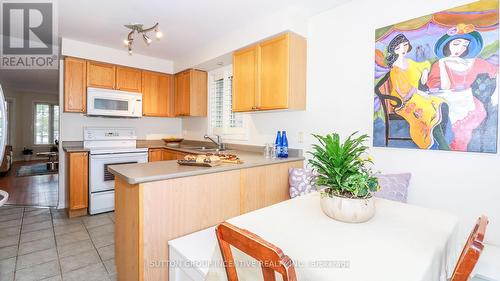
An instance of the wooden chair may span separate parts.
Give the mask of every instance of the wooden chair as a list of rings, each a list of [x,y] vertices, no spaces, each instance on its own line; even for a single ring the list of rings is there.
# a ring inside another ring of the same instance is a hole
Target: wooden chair
[[[395,109],[400,107],[402,104],[402,100],[399,98],[391,95],[392,87],[390,79],[390,72],[387,72],[376,85],[374,90],[376,94],[380,100],[382,108],[383,108],[385,125],[385,146],[389,146],[389,141],[391,140],[412,141],[412,139],[407,137],[391,137],[390,127],[390,120],[406,120],[396,113]]]
[[[459,258],[450,281],[465,281],[469,280],[469,278],[477,262],[484,247],[483,242],[487,224],[488,224],[488,218],[485,216],[481,216],[477,221],[475,226],[468,239]]]
[[[216,227],[216,234],[224,261],[227,275],[229,281],[238,281],[237,271],[234,265],[234,259],[230,247],[230,245],[247,254],[261,263],[262,273],[263,271],[264,281],[275,281],[275,271],[281,274],[284,281],[295,281],[297,280],[294,266],[292,260],[282,252],[282,250],[258,236],[246,230],[237,227],[227,222],[224,222]]]

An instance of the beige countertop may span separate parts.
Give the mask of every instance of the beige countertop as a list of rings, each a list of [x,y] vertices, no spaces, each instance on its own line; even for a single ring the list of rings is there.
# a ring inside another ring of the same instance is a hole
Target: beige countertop
[[[177,178],[195,176],[205,174],[222,172],[268,165],[297,161],[303,161],[305,157],[291,157],[283,159],[267,159],[260,153],[232,150],[231,152],[237,154],[244,163],[240,164],[232,164],[224,163],[219,166],[211,167],[205,167],[183,166],[179,165],[176,160],[151,162],[147,163],[116,165],[109,167],[109,171],[115,175],[124,179],[130,184],[136,184],[154,181],[158,181]]]
[[[151,162],[138,164],[115,165],[109,167],[109,171],[116,176],[124,178],[130,184],[134,184],[200,175],[205,174],[222,172],[240,169],[297,161],[303,161],[302,151],[297,149],[289,149],[289,158],[281,159],[266,159],[263,155],[263,147],[259,146],[243,145],[227,144],[227,150],[223,153],[237,154],[243,162],[242,164],[234,164],[224,163],[219,166],[213,167],[205,167],[183,166],[179,165],[176,160]],[[213,147],[213,143],[198,141],[184,141],[181,147],[177,148],[167,147],[163,141],[159,140],[154,140],[150,141],[144,140],[137,140],[137,147],[150,149],[157,148],[168,149],[193,154],[204,154],[205,152],[198,150],[194,150],[189,148],[204,146],[208,148]],[[70,152],[88,152],[89,150],[83,147],[83,142],[79,141],[67,141],[63,142],[63,151]],[[205,151],[209,153],[214,151]]]

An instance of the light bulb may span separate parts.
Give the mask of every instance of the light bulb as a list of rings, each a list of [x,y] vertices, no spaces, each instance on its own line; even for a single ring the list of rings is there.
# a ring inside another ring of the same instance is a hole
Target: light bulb
[[[125,39],[123,42],[125,46],[128,46],[130,42],[129,41],[128,39]]]
[[[152,39],[144,33],[143,36],[143,38],[146,44],[148,45],[152,43]]]
[[[156,39],[161,39],[163,37],[163,33],[161,31],[157,30],[156,31],[155,35]]]

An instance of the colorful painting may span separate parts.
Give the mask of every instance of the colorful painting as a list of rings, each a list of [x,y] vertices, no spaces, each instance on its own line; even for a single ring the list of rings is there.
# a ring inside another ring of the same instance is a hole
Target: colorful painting
[[[375,58],[374,146],[476,152],[497,153],[498,120],[498,93],[496,81],[499,67],[499,35],[498,0],[483,0],[477,2],[385,27],[376,30]]]

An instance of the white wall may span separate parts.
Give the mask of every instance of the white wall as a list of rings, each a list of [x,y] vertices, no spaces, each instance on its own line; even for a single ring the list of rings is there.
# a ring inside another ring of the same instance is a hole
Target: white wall
[[[299,34],[305,34],[307,31],[307,19],[304,14],[306,12],[294,7],[288,7],[263,18],[259,18],[245,26],[227,34],[220,38],[214,38],[213,42],[200,47],[198,52],[190,54],[186,57],[175,60],[175,73],[188,68],[195,67],[203,63],[263,39],[272,36],[285,30],[291,30]]]
[[[251,115],[250,138],[247,143],[260,144],[273,141],[277,129],[287,130],[290,146],[308,149],[313,141],[311,133],[323,134],[335,131],[345,136],[357,130],[372,135],[373,111],[374,32],[376,28],[425,15],[464,4],[471,1],[459,0],[436,1],[432,0],[411,1],[407,0],[398,1],[388,0],[371,1],[367,0],[356,0],[308,19],[308,72],[307,112],[256,113]],[[409,193],[410,203],[452,212],[460,218],[462,236],[470,231],[476,218],[482,214],[489,215],[491,223],[488,228],[487,240],[500,246],[500,205],[497,201],[500,196],[500,154],[487,154],[433,151],[410,149],[384,148],[372,148],[371,153],[375,156],[376,169],[385,173],[402,172],[411,172],[413,176]],[[183,132],[187,138],[199,138],[206,127],[206,118],[188,118],[183,121]],[[298,132],[304,132],[304,143],[298,143]]]
[[[5,88],[4,93],[7,100],[11,100],[13,102],[12,115],[13,119],[9,120],[12,132],[11,139],[11,145],[13,146],[14,160],[18,161],[23,159],[22,151],[24,147],[33,149],[34,158],[37,152],[44,152],[50,150],[51,145],[34,145],[34,104],[37,102],[44,102],[58,105],[59,101],[58,93],[33,92],[29,90],[29,92]]]

